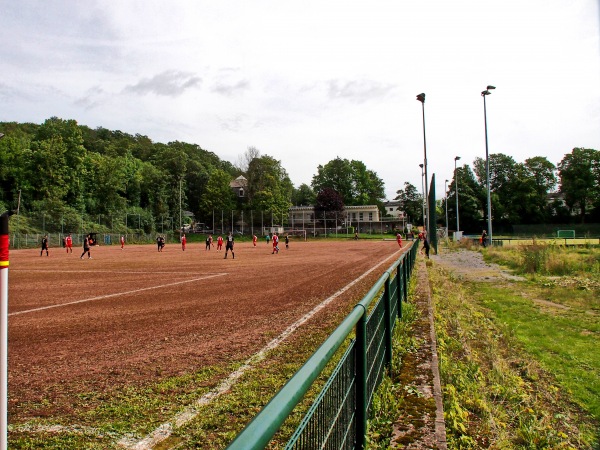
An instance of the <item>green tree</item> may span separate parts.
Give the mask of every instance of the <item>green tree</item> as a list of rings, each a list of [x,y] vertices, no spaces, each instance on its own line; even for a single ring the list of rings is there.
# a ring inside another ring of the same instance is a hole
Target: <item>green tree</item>
[[[316,197],[314,192],[311,187],[306,184],[301,184],[297,189],[293,189],[291,201],[293,205],[298,206],[307,206],[315,204]]]
[[[66,164],[67,147],[60,136],[53,138],[31,142],[31,156],[28,176],[31,182],[33,200],[39,200],[54,199],[62,201],[68,191],[69,187],[66,181],[69,170]]]
[[[376,204],[382,207],[382,203],[385,197],[383,181],[378,177],[376,173],[366,168],[365,164],[360,161],[343,159],[338,157],[324,165],[326,166],[319,165],[311,183],[313,190],[318,192],[327,187],[331,188],[338,192],[342,197],[345,205],[357,205]]]
[[[206,221],[211,217],[214,211],[229,210],[233,209],[235,204],[234,195],[230,187],[231,175],[225,171],[220,169],[216,169],[211,173],[201,197],[199,207],[200,213],[199,217]]]
[[[22,191],[22,198],[28,203],[33,192],[33,188],[31,185],[31,178],[28,173],[31,160],[30,140],[25,134],[12,133],[14,134],[4,136],[0,141],[0,198],[4,203],[4,208],[9,209],[16,208],[19,192]]]
[[[492,203],[492,211],[494,222],[508,225],[518,223],[540,223],[546,221],[549,217],[549,209],[547,205],[547,193],[556,185],[556,178],[554,174],[555,166],[544,157],[535,157],[527,159],[524,163],[517,163],[512,157],[501,154],[491,154],[490,159],[490,187]],[[481,158],[477,158],[473,164],[478,178],[481,192],[480,199],[482,211],[484,211],[484,220],[487,220],[487,191],[485,167],[485,161]]]
[[[55,117],[48,119],[39,127],[35,136],[34,141],[55,141],[60,138],[64,146],[64,151],[60,156],[60,163],[64,164],[66,169],[62,178],[66,191],[63,199],[70,205],[74,205],[79,208],[83,206],[83,180],[87,175],[87,169],[84,164],[86,153],[82,132],[80,128],[75,120],[65,120]]]
[[[263,211],[271,211],[277,217],[287,216],[287,212],[291,204],[290,202],[293,186],[285,169],[281,166],[281,162],[265,154],[264,156],[256,157],[249,163],[247,174],[248,186],[248,198],[251,209]]]
[[[325,187],[318,193],[316,197],[315,210],[317,218],[337,219],[341,218],[341,215],[344,210],[344,205],[343,200],[340,194],[332,188]]]
[[[579,213],[581,223],[585,223],[585,218],[589,207],[599,202],[600,190],[600,176],[599,178],[600,153],[598,150],[582,148],[574,148],[571,153],[566,155],[561,161],[558,166],[560,181],[560,191],[564,194],[566,203],[571,213],[577,206]]]
[[[408,182],[404,182],[404,190],[398,190],[396,193],[397,195],[394,200],[400,201],[400,209],[405,212],[409,221],[416,225],[423,223],[423,196],[418,191],[416,187]]]
[[[125,196],[126,186],[126,158],[120,157],[110,157],[97,153],[90,153],[86,159],[86,166],[89,168],[87,181],[88,185],[88,192],[86,203],[88,213],[95,215],[99,214],[106,215],[114,214],[125,210],[127,203]]]
[[[484,225],[482,211],[483,199],[485,195],[472,170],[467,164],[456,169],[456,178],[454,178],[449,186],[448,203],[449,229],[452,224],[456,224],[456,179],[458,179],[458,206],[459,226],[463,232],[478,234]],[[492,198],[492,204],[495,199]]]

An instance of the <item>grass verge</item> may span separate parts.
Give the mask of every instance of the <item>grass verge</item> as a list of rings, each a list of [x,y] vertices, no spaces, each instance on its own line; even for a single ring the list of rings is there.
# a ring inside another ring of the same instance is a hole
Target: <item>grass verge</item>
[[[567,359],[555,359],[556,366],[545,367],[542,355],[550,352],[544,346],[553,340],[568,340],[570,332],[574,340],[577,333],[573,330],[568,332],[549,315],[538,313],[523,291],[526,287],[519,284],[520,293],[512,292],[510,287],[486,285],[482,283],[463,283],[435,265],[429,269],[435,307],[435,316],[443,391],[448,446],[455,449],[496,448],[566,448],[587,449],[598,448],[598,421],[593,418],[594,405],[588,403],[587,413],[574,404],[570,389],[562,384],[563,380],[557,368],[562,366],[566,374],[576,368]],[[590,389],[596,389],[593,378],[583,381]],[[553,338],[540,331],[553,329]],[[584,358],[585,364],[596,364],[588,358]],[[565,347],[573,345],[571,340]]]

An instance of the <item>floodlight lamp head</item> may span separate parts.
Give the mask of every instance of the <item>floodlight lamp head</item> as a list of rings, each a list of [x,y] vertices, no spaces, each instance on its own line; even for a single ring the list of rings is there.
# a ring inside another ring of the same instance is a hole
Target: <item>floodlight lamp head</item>
[[[424,167],[424,164],[419,164],[419,167],[422,168]]]
[[[490,95],[491,93],[489,91],[485,90],[486,91],[482,91],[481,94],[483,96]]]
[[[418,94],[416,98],[418,98],[416,99],[422,103],[426,102],[425,101],[425,93],[420,93],[422,94]]]
[[[457,161],[461,159],[461,157],[460,156],[456,156],[454,159],[456,160],[454,161]]]
[[[496,87],[491,85],[489,85],[485,88],[488,90],[492,90],[497,88]]]

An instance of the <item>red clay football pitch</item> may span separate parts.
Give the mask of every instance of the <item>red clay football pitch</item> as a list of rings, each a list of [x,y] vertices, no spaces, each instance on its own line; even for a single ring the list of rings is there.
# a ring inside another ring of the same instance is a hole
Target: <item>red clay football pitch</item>
[[[399,253],[396,241],[360,241],[314,242],[291,241],[289,249],[282,248],[278,254],[271,254],[272,247],[262,241],[255,248],[250,242],[235,245],[235,260],[214,248],[207,252],[203,244],[188,244],[184,252],[177,244],[168,244],[161,253],[152,245],[102,246],[91,248],[92,259],[80,259],[82,248],[74,248],[72,254],[66,254],[64,249],[51,248],[49,257],[39,255],[39,249],[10,251],[9,289],[9,423],[19,423],[36,418],[68,415],[72,399],[80,393],[100,390],[111,391],[196,371],[203,366],[244,360],[259,351],[273,338],[325,300],[374,267],[380,265],[315,316],[314,320],[323,320],[332,308],[351,310]]]

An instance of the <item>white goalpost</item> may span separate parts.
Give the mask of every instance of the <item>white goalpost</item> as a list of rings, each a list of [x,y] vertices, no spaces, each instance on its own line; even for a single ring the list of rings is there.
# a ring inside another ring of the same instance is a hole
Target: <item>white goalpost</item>
[[[296,237],[301,239],[305,241],[307,240],[307,236],[306,231],[305,229],[291,229],[289,230],[285,230],[283,234],[283,236],[287,235],[291,237]]]

